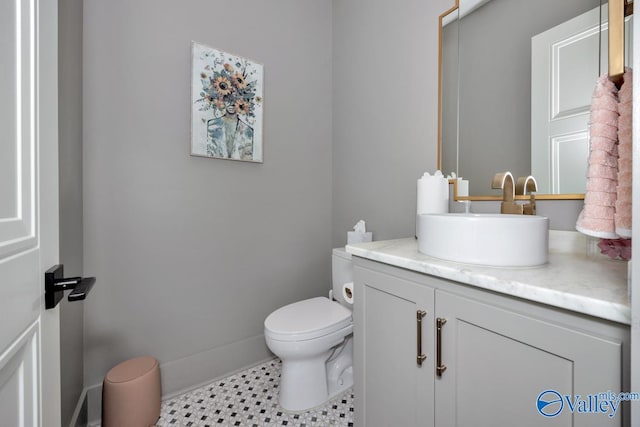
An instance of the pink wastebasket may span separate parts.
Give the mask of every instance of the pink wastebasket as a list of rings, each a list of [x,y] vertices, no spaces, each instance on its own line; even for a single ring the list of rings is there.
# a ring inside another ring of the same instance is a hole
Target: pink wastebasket
[[[148,356],[142,356],[122,362],[110,370],[103,381],[102,400],[102,427],[146,427],[155,425],[160,415],[161,405],[161,389],[159,363],[155,358]]]

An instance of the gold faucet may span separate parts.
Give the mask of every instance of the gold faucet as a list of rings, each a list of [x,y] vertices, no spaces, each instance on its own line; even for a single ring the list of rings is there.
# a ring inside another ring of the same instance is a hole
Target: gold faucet
[[[537,182],[533,176],[529,176],[525,177],[518,177],[516,184],[516,193],[525,196],[529,193],[530,197],[530,202],[523,205],[523,213],[526,215],[536,215],[536,210],[535,197],[533,193],[534,192],[538,191],[537,186]]]
[[[492,181],[492,189],[503,189],[503,200],[501,204],[501,214],[523,214],[523,206],[514,202],[515,194],[514,178],[510,171],[500,173],[496,173]]]

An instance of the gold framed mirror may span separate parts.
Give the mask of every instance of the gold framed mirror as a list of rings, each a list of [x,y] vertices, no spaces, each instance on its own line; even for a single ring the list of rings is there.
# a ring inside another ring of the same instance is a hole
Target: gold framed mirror
[[[542,185],[535,198],[551,200],[583,199],[588,151],[588,119],[591,95],[598,76],[607,69],[607,49],[610,56],[631,60],[632,45],[624,46],[625,34],[631,36],[630,24],[625,28],[624,21],[612,19],[608,27],[607,3],[601,9],[600,0],[549,1],[549,5],[517,0],[456,0],[455,5],[439,16],[438,149],[438,168],[447,174],[453,171],[470,181],[468,197],[455,197],[462,200],[500,200],[500,195],[489,186],[494,173],[509,170],[517,176],[534,175]],[[561,135],[542,135],[537,131],[550,125],[534,123],[534,109],[538,102],[539,94],[548,92],[551,85],[565,89],[558,97],[545,100],[549,105],[546,112],[538,115],[561,119],[581,117],[583,129],[568,132],[566,123],[562,123]],[[546,61],[545,67],[553,66],[561,59],[566,63],[584,53],[585,46],[596,50],[594,55],[585,56],[586,63],[575,65],[590,72],[586,77],[569,79],[573,71],[544,70],[536,73],[534,69],[536,39],[543,39],[544,55],[557,55]],[[561,26],[574,32],[570,42],[559,42],[544,35]],[[612,46],[600,46],[601,37],[605,43],[609,33],[622,33],[621,42],[611,38]],[[547,73],[556,77],[555,81],[535,83],[536,76]],[[544,170],[534,167],[534,159],[553,159]],[[544,140],[542,154],[532,154],[532,147],[538,140]],[[610,0],[613,11],[617,6],[613,2],[619,2],[624,10],[625,0]],[[582,164],[583,171],[563,167]],[[573,90],[578,100],[570,99],[565,95]],[[497,116],[501,121],[491,122],[487,117]],[[577,79],[584,85],[580,90],[574,83]],[[452,44],[459,50],[453,53],[448,50]],[[474,28],[484,29],[482,33],[473,33]],[[479,171],[471,174],[470,165]],[[456,68],[453,72],[448,68],[453,63]],[[555,180],[543,178],[553,175]],[[551,114],[548,108],[557,108]],[[575,25],[583,25],[576,31]]]

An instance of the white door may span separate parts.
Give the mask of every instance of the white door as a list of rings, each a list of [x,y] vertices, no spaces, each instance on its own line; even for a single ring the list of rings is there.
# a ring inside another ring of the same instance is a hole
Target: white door
[[[60,425],[59,338],[57,309],[44,311],[44,271],[58,262],[57,113],[57,2],[50,0],[3,0],[0,4],[0,174],[0,426],[19,426]]]
[[[598,76],[607,72],[608,45],[607,4],[601,11],[597,8],[532,37],[532,106],[531,133],[532,173],[537,179],[540,192],[557,194],[572,193],[584,193],[586,189],[586,175],[589,150],[589,134],[588,127],[591,99]],[[625,64],[631,64],[631,21],[627,18],[625,28]],[[599,21],[603,17],[601,44]]]

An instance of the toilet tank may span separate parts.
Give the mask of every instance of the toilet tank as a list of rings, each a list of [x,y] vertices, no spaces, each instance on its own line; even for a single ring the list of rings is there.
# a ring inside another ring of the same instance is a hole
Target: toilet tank
[[[342,293],[342,284],[353,281],[353,267],[351,259],[352,255],[350,253],[346,252],[344,248],[334,248],[332,254],[332,279],[333,297],[343,305],[348,305],[344,300]]]

